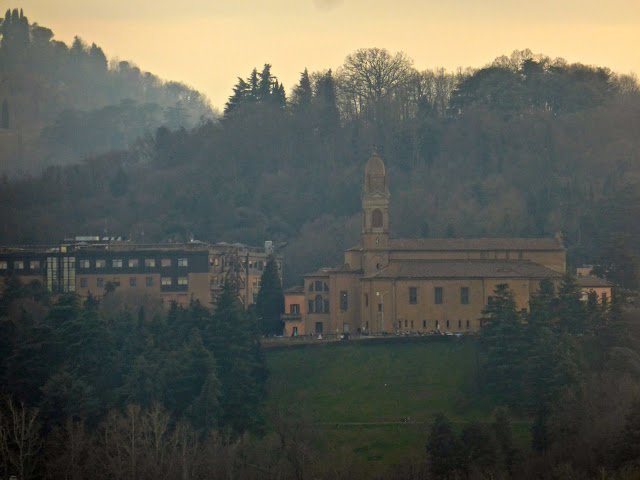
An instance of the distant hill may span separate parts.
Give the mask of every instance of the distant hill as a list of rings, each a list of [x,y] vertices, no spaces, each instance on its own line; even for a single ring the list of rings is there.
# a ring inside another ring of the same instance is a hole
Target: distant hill
[[[20,9],[6,10],[5,18],[0,20],[0,103],[2,107],[0,122],[0,171],[12,175],[38,172],[51,165],[77,163],[87,156],[125,148],[137,139],[152,134],[161,124],[173,129],[182,127],[191,128],[203,118],[211,118],[215,116],[206,98],[186,85],[175,82],[166,82],[126,61],[108,60],[100,47],[94,43],[89,45],[77,36],[70,47],[54,38],[54,32],[48,28],[30,22]]]
[[[284,246],[286,286],[301,282],[301,275],[323,266],[340,265],[343,250],[356,244],[360,229],[360,197],[364,167],[374,144],[386,165],[391,196],[390,235],[405,238],[470,236],[541,237],[563,232],[570,265],[598,264],[609,278],[629,288],[637,288],[640,258],[640,182],[640,91],[635,77],[618,75],[604,67],[573,64],[520,50],[481,69],[454,73],[415,70],[404,56],[379,49],[364,49],[349,56],[337,71],[303,72],[287,98],[269,64],[239,80],[232,90],[222,120],[203,122],[190,130],[159,128],[127,148],[93,156],[78,165],[51,167],[35,177],[0,181],[0,238],[3,243],[49,243],[73,234],[114,234],[142,242],[205,240],[261,245],[267,239]],[[117,128],[125,118],[152,118],[158,107],[126,101],[89,112],[66,112],[41,131],[24,130],[19,137],[10,129],[1,133],[9,138],[14,152],[28,151],[27,135],[59,152],[55,144],[69,132],[68,125],[83,131],[82,137],[60,143],[71,152],[106,146],[108,129],[96,136],[82,129],[106,119]],[[370,68],[364,57],[388,68],[404,67],[395,77],[401,80],[373,88],[359,83],[359,70]]]

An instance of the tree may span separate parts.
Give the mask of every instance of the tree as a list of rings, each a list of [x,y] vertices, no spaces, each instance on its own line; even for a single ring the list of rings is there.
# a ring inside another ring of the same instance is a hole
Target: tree
[[[10,128],[9,113],[9,108],[7,99],[5,98],[2,103],[2,110],[0,116],[0,128],[8,129]]]
[[[517,310],[513,293],[507,284],[497,284],[492,300],[483,311],[481,338],[482,344],[487,353],[487,360],[484,366],[484,377],[488,391],[510,406],[516,406],[520,397],[522,383],[523,365],[526,361],[522,357],[525,343],[523,323],[520,315]]]
[[[261,277],[261,284],[256,303],[256,309],[258,316],[262,333],[266,335],[274,334],[278,335],[281,334],[284,326],[280,316],[284,311],[284,298],[278,264],[274,256],[270,256],[268,260],[264,271]]]
[[[291,106],[294,113],[307,112],[311,106],[313,93],[309,76],[307,68],[301,73],[299,84],[293,88],[291,96]]]
[[[443,414],[439,412],[434,419],[431,425],[428,436],[426,448],[430,460],[431,472],[438,478],[451,478],[454,472],[459,467],[459,456],[460,446],[449,419]]]

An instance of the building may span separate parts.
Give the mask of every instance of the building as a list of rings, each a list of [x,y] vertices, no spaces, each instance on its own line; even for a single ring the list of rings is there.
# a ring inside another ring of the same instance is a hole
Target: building
[[[271,242],[267,242],[264,249],[224,243],[210,244],[197,241],[181,244],[140,244],[123,240],[119,238],[86,236],[69,239],[57,246],[20,247],[0,247],[0,276],[16,275],[24,284],[35,280],[42,282],[52,294],[75,293],[83,297],[90,295],[100,298],[109,288],[133,297],[140,295],[156,297],[167,305],[173,302],[185,306],[193,299],[209,307],[214,304],[224,282],[233,281],[239,286],[241,298],[246,306],[255,302],[260,286],[260,279],[268,258],[273,252]],[[282,255],[276,255],[279,267],[282,268]]]
[[[361,197],[362,209],[362,226],[360,243],[344,252],[344,264],[334,268],[326,268],[304,275],[305,332],[317,334],[339,334],[345,332],[360,332],[370,334],[422,332],[471,332],[479,330],[482,311],[491,300],[496,285],[507,282],[514,293],[518,308],[527,310],[530,297],[539,287],[540,280],[548,277],[558,283],[566,268],[566,252],[560,235],[553,238],[513,238],[399,239],[391,238],[389,213],[390,197],[385,166],[375,151],[366,165]]]
[[[305,320],[305,294],[302,286],[296,286],[284,290],[285,308],[281,318],[284,323],[283,336],[291,336],[306,335]]]

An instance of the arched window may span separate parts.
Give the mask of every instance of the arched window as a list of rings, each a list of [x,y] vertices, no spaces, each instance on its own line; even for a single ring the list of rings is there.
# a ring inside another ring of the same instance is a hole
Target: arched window
[[[316,295],[315,300],[315,313],[321,313],[323,310],[323,300],[321,295]]]
[[[383,227],[383,217],[382,213],[379,209],[375,209],[372,213],[372,227],[375,228],[379,228]]]

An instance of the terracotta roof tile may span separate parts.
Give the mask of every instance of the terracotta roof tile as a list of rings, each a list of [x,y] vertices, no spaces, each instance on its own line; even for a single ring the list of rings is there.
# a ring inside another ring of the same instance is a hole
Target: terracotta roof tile
[[[369,275],[364,278],[506,278],[560,278],[562,274],[530,261],[470,260],[422,260],[418,261],[395,261],[379,271]]]
[[[434,250],[438,251],[467,250],[564,250],[558,239],[554,238],[421,238],[419,239],[390,239],[390,250]]]

